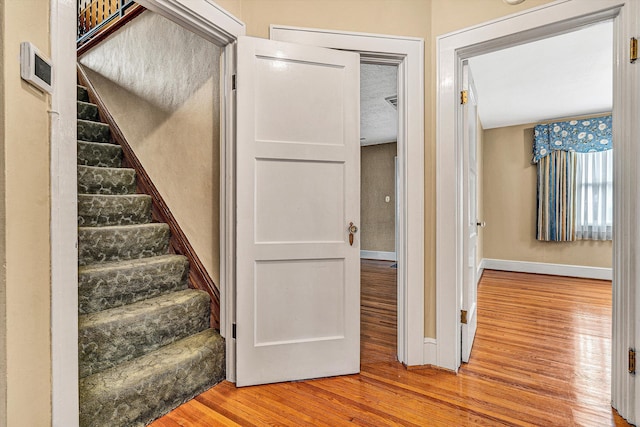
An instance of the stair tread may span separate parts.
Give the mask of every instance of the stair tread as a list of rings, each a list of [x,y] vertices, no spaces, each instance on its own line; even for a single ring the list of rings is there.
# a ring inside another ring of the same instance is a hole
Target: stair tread
[[[83,168],[83,169],[100,171],[101,170],[113,170],[114,172],[121,171],[127,171],[134,172],[136,171],[132,168],[118,167],[104,167],[96,166],[78,165],[78,169]]]
[[[164,223],[146,223],[148,224],[116,225],[93,227],[78,227],[78,243],[79,265],[85,265],[103,262],[111,262],[129,259],[146,258],[166,254],[168,249],[170,233],[169,226]]]
[[[121,168],[123,153],[122,149],[119,145],[106,142],[96,142],[77,140],[77,155],[78,165],[94,167],[106,167]]]
[[[78,225],[94,227],[102,226],[143,224],[151,222],[151,209],[152,199],[149,195],[141,194],[107,195],[99,194],[78,194]]]
[[[79,85],[77,85],[77,99],[83,101],[89,101],[88,92],[86,87]]]
[[[79,274],[110,270],[115,270],[139,267],[149,265],[157,264],[169,261],[175,259],[187,259],[183,255],[167,254],[153,257],[138,259],[126,260],[114,262],[110,262],[91,264],[79,267],[78,270]]]
[[[123,363],[115,367],[84,378],[80,380],[80,424],[84,427],[113,426],[143,426],[203,392],[225,378],[224,339],[212,329],[208,329],[158,349],[141,357]]]
[[[187,279],[189,268],[187,258],[181,255],[170,254],[153,257],[109,263],[95,264],[79,267],[78,272],[78,302],[79,314],[87,314],[117,307],[187,288]]]
[[[137,317],[139,317],[145,313],[150,312],[160,311],[176,304],[182,304],[194,298],[204,298],[208,299],[208,294],[204,291],[192,289],[183,290],[137,302],[132,304],[103,311],[79,316],[79,329],[81,330],[101,324],[117,323]]]
[[[98,106],[92,103],[79,100],[77,100],[77,119],[90,121],[95,122],[100,122]]]
[[[78,194],[134,194],[136,189],[136,174],[134,169],[117,167],[108,167],[77,165],[78,175]]]
[[[103,142],[87,141],[78,139],[77,142],[80,143],[86,144],[90,144],[94,145],[98,147],[117,147],[121,149],[120,145],[114,143],[108,142]]]
[[[118,225],[98,227],[78,227],[79,232],[84,230],[89,231],[100,231],[104,232],[113,231],[124,231],[143,228],[164,228],[168,229],[169,227],[166,223],[162,223],[157,222],[157,223],[138,224]]]
[[[123,306],[79,316],[78,320],[79,342],[79,364],[80,378],[96,373],[137,357],[203,330],[209,328],[209,295],[203,290],[185,289]]]
[[[108,124],[96,121],[77,119],[77,131],[78,139],[98,142],[111,142],[110,127]]]

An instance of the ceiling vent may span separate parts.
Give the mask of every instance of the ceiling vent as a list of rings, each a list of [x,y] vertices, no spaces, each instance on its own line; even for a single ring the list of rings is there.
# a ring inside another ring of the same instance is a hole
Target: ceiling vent
[[[385,100],[386,101],[393,106],[393,108],[397,110],[398,99],[397,95],[393,95],[393,96],[386,97]]]

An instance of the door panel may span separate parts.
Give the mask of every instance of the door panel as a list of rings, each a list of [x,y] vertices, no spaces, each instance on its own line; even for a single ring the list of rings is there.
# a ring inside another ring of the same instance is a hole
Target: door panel
[[[465,221],[465,241],[464,245],[467,261],[464,271],[462,299],[461,304],[462,310],[466,311],[466,323],[461,323],[461,359],[464,363],[469,361],[477,326],[476,304],[477,300],[477,251],[478,229],[477,194],[478,172],[477,161],[477,99],[470,68],[466,63],[463,67],[463,85],[468,94],[467,103],[463,105],[464,142],[463,146],[465,199],[463,209],[463,217]]]
[[[359,371],[359,293],[360,283],[358,234],[350,246],[348,229],[350,222],[359,225],[360,194],[359,145],[359,54],[245,37],[238,40],[237,63],[237,107],[236,188],[237,210],[236,239],[236,380],[238,386],[355,373]]]

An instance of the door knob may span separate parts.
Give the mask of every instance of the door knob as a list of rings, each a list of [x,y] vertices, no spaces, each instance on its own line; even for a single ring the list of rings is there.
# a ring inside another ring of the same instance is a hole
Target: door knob
[[[349,242],[351,246],[353,245],[354,237],[354,232],[355,234],[358,230],[357,226],[354,225],[353,222],[350,222],[350,224],[348,228],[349,234]]]
[[[484,228],[486,226],[486,222],[484,221],[480,221],[476,223],[476,225],[482,228]]]

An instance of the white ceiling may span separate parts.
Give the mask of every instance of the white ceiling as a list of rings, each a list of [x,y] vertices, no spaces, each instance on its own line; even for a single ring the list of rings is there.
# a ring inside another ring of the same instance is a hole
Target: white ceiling
[[[397,111],[385,98],[392,96],[397,96],[397,65],[383,65],[361,64],[361,79],[360,83],[361,103],[361,145],[370,145],[397,141]]]
[[[573,32],[471,58],[469,62],[477,91],[478,111],[484,129],[508,126],[610,111],[612,107],[613,45],[613,22],[605,22]]]

